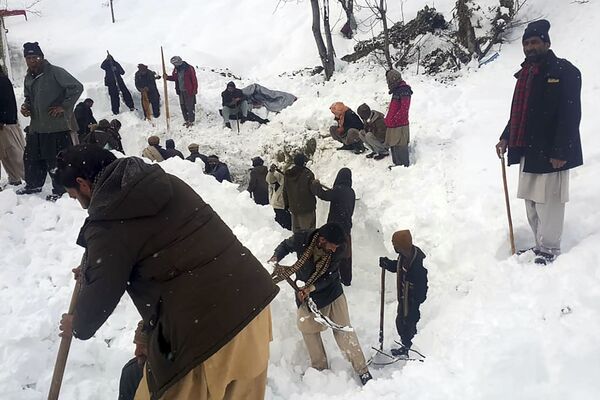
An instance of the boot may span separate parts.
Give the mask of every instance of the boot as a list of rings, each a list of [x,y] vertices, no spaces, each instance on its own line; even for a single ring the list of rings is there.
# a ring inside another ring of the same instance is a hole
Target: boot
[[[353,144],[353,150],[354,154],[361,154],[365,152],[366,150],[362,142],[357,142]]]
[[[409,347],[407,347],[403,345],[400,346],[402,347],[391,349],[391,353],[394,357],[401,358],[408,358],[408,355]]]
[[[390,154],[386,153],[380,153],[382,154],[378,154],[372,158],[375,160],[380,160],[388,156]]]
[[[372,158],[378,154],[374,152],[372,152],[368,154],[367,153],[366,158]]]
[[[32,194],[39,193],[42,191],[42,187],[35,188],[31,188],[26,186],[26,187],[17,190],[16,193],[18,195]]]
[[[372,376],[368,370],[367,372],[360,374],[359,373],[359,378],[363,387],[368,381],[372,380]]]
[[[225,125],[226,128],[231,129],[232,129],[230,122],[226,122]]]
[[[355,147],[352,145],[348,145],[344,144],[344,145],[336,149],[337,150],[351,150]]]
[[[537,255],[537,256],[534,261],[536,264],[543,265],[547,265],[553,262],[557,257],[556,255],[543,252],[540,251]]]
[[[46,197],[46,200],[51,202],[55,202],[60,198],[62,197],[62,194],[51,194]]]

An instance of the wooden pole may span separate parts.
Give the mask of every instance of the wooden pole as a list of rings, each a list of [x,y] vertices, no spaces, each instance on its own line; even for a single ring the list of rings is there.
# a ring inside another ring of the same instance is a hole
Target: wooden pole
[[[382,267],[381,275],[380,304],[380,317],[379,340],[379,350],[383,352],[384,340],[384,318],[385,296],[385,268]]]
[[[48,400],[58,400],[61,386],[72,339],[72,335],[61,338],[59,349],[56,360],[48,396]],[[68,310],[68,314],[71,315],[74,313],[77,300],[81,285],[79,278],[75,285]]]
[[[170,128],[170,115],[169,108],[168,91],[166,77],[166,69],[164,57],[163,47],[161,45],[161,58],[162,62],[163,78],[164,95],[165,113],[166,122],[167,128],[167,132],[169,132]]]
[[[515,246],[512,219],[510,205],[508,190],[506,172],[505,159],[503,154],[500,159],[501,160],[502,174],[504,191],[506,207],[509,227],[509,236],[512,254],[514,255],[516,251]]]
[[[111,11],[112,23],[115,23],[114,9],[113,6],[113,0],[110,0],[110,7]]]

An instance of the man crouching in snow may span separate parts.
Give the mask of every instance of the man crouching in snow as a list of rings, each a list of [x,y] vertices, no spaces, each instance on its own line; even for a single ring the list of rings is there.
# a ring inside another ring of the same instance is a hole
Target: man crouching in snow
[[[275,282],[283,280],[295,273],[297,279],[304,282],[305,286],[297,292],[296,303],[298,307],[297,322],[310,356],[312,367],[318,370],[328,369],[328,363],[320,332],[326,330],[325,326],[315,321],[314,316],[308,308],[305,300],[310,296],[321,313],[339,325],[350,326],[348,307],[341,283],[339,271],[339,255],[344,251],[339,251],[346,241],[346,236],[341,226],[335,223],[328,223],[315,230],[304,230],[296,232],[293,236],[285,240],[276,248],[273,257],[268,261],[277,263],[287,255],[293,252],[297,253],[298,260],[293,266],[285,267],[277,265],[274,274]],[[347,331],[333,330],[333,334],[338,346],[344,355],[351,363],[363,385],[372,378],[368,368],[356,334],[353,330]]]
[[[180,179],[163,171],[159,165],[149,165],[134,157],[116,159],[112,153],[93,145],[80,145],[65,150],[57,156],[57,176],[71,197],[78,200],[88,214],[77,241],[85,250],[81,268],[82,285],[74,315],[64,315],[61,324],[62,336],[72,335],[83,340],[91,338],[114,310],[124,292],[128,292],[142,317],[148,338],[145,377],[136,394],[136,399],[264,399],[271,329],[269,304],[279,291],[258,260],[237,239],[228,227],[207,203]]]
[[[391,351],[395,357],[408,357],[408,352],[412,344],[412,340],[417,332],[416,325],[420,318],[419,306],[425,301],[428,287],[427,270],[423,266],[424,253],[417,247],[412,244],[412,237],[409,230],[402,230],[394,233],[392,237],[392,243],[399,256],[397,260],[392,260],[386,257],[380,257],[379,262],[380,267],[397,274],[398,309],[396,320],[397,331],[402,341],[402,346]]]

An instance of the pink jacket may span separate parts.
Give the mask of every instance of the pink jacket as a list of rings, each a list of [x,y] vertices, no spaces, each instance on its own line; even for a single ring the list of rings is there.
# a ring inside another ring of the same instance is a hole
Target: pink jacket
[[[403,81],[392,91],[392,99],[389,106],[387,114],[385,118],[385,123],[388,128],[394,128],[409,125],[409,119],[408,117],[411,100],[412,91],[409,85],[408,85]]]

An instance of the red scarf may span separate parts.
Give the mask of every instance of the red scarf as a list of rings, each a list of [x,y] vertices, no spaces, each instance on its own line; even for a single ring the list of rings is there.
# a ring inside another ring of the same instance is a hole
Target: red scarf
[[[526,132],[527,114],[528,103],[533,79],[539,72],[540,68],[539,64],[531,63],[524,63],[518,74],[518,79],[516,84],[512,102],[510,125],[509,148],[524,147],[527,145],[525,136]]]

